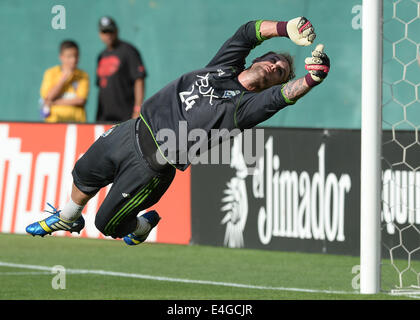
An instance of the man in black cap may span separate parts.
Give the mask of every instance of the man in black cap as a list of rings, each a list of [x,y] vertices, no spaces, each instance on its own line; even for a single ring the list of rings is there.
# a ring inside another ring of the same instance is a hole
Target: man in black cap
[[[104,235],[123,239],[127,245],[137,245],[145,241],[152,229],[158,224],[161,216],[153,209],[138,217],[139,212],[153,206],[168,189],[174,178],[176,168],[184,172],[200,153],[221,142],[219,138],[227,139],[266,120],[287,106],[294,104],[327,77],[331,63],[322,44],[318,44],[310,57],[305,59],[305,69],[309,72],[304,76],[295,80],[294,60],[289,54],[270,52],[256,59],[246,68],[246,58],[253,49],[264,41],[276,37],[288,38],[299,46],[310,46],[316,37],[312,24],[304,17],[298,17],[289,21],[256,20],[245,23],[224,43],[216,54],[204,68],[185,73],[167,85],[145,101],[139,119],[132,119],[111,128],[100,137],[76,163],[72,173],[73,179],[71,198],[62,211],[54,209],[52,216],[28,226],[25,230],[32,235],[44,236],[60,229],[78,233],[84,228],[84,219],[81,213],[87,202],[103,187],[113,184],[96,215],[95,225]],[[202,187],[198,192],[214,192],[203,180]],[[226,135],[213,135],[214,130],[218,133],[224,131]]]
[[[96,83],[99,88],[98,105],[96,121],[104,121],[121,122],[129,119],[138,117],[144,97],[144,91],[146,72],[139,51],[132,45],[119,39],[117,25],[113,19],[105,16],[99,20],[99,34],[100,38],[107,47],[98,55],[97,69],[96,73],[97,77]]]

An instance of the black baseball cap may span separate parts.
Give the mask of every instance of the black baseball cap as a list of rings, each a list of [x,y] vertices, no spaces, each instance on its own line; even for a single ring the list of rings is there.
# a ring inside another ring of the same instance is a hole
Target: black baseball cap
[[[101,17],[99,21],[99,30],[102,32],[113,32],[117,31],[117,26],[115,22],[112,18],[108,16],[103,16],[105,17]]]

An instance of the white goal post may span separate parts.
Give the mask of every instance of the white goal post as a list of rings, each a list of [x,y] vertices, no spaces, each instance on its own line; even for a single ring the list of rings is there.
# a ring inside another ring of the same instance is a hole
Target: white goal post
[[[362,109],[361,118],[361,199],[360,219],[361,223],[360,254],[360,292],[366,294],[378,293],[380,289],[380,276],[381,250],[380,232],[381,198],[382,181],[381,172],[382,102],[382,21],[383,4],[381,0],[363,0],[362,31],[362,96],[361,105]]]
[[[360,293],[365,294],[374,294],[382,290],[388,291],[392,294],[401,294],[420,297],[420,109],[420,0],[363,0],[362,27],[362,92],[361,134],[360,259]]]

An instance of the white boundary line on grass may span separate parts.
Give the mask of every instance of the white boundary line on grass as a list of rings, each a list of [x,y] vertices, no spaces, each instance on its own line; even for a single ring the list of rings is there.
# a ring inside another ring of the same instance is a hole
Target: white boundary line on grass
[[[90,274],[119,277],[132,278],[161,281],[184,283],[208,285],[222,286],[239,288],[263,290],[290,291],[297,292],[314,293],[337,294],[360,294],[356,291],[342,291],[322,290],[298,288],[277,287],[253,285],[234,283],[203,280],[197,280],[156,276],[141,274],[116,272],[101,270],[70,269],[69,269],[70,268],[65,268],[67,274]],[[19,264],[0,261],[0,267],[9,267],[27,269],[46,271],[52,272],[53,268],[45,266],[23,264]]]
[[[39,272],[0,272],[0,277],[2,276],[19,275],[19,276],[24,275],[51,275],[51,272],[41,271]]]
[[[252,285],[225,282],[221,282],[204,280],[197,280],[167,277],[130,273],[116,272],[101,270],[71,269],[65,268],[66,272],[70,274],[90,274],[119,277],[143,279],[148,280],[162,281],[184,283],[221,286],[240,288],[250,289],[265,290],[286,291],[313,293],[336,294],[361,294],[357,291],[344,291],[322,290],[299,288],[276,287]],[[10,267],[26,269],[39,270],[45,272],[8,272],[0,273],[0,275],[4,275],[8,274],[13,275],[42,274],[46,274],[46,270],[51,273],[53,269],[52,267],[4,262],[0,261],[0,267]],[[420,299],[420,296],[416,294],[402,294],[402,296],[418,299]],[[387,293],[385,294],[394,295],[391,293]]]

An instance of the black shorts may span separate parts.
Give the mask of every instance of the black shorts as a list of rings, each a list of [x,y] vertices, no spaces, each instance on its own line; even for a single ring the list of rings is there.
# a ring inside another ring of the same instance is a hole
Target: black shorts
[[[147,161],[141,150],[138,140],[143,138],[136,135],[136,127],[142,119],[133,119],[114,126],[97,139],[82,157],[77,161],[72,173],[75,186],[84,193],[90,195],[94,195],[102,188],[113,182],[113,184],[97,213],[95,221],[95,225],[104,235],[121,238],[135,230],[137,222],[136,218],[139,212],[157,203],[168,188],[175,176],[175,168],[169,165],[157,170]]]

